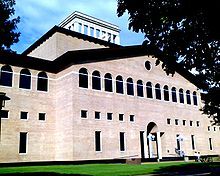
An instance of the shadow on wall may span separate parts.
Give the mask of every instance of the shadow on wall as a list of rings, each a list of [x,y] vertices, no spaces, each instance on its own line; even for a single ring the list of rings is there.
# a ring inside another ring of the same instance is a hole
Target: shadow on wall
[[[37,172],[33,173],[17,173],[11,174],[13,173],[5,174],[0,174],[0,176],[92,176],[90,175],[74,174],[62,174],[50,172]]]
[[[180,176],[189,175],[193,175],[197,174],[204,175],[214,175],[219,176],[220,174],[220,162],[213,162],[211,163],[194,163],[190,164],[188,163],[176,166],[170,166],[162,167],[159,169],[153,172],[153,174],[158,175],[170,176],[173,175],[182,175]]]

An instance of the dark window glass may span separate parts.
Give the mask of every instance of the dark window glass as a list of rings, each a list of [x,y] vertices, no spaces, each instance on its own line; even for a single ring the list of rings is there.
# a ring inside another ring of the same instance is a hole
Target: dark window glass
[[[122,75],[121,77],[120,75],[116,77],[116,93],[124,94],[122,93],[124,93],[123,88],[123,80]]]
[[[47,91],[48,89],[48,78],[46,73],[44,72],[40,72],[38,75],[37,86],[37,90],[43,91]]]
[[[87,110],[81,110],[81,118],[87,118]]]
[[[128,78],[127,81],[127,95],[134,95],[134,90],[133,79],[132,78]]]
[[[180,103],[184,103],[184,100],[183,89],[180,89],[179,92]]]
[[[95,131],[95,151],[101,151],[101,132],[99,131]]]
[[[183,120],[183,126],[187,125],[186,124],[186,120]]]
[[[193,121],[190,121],[190,126],[193,126]]]
[[[79,71],[79,87],[88,88],[88,73],[86,68],[81,68]]]
[[[155,89],[156,99],[161,100],[161,93],[160,84],[156,84],[155,87]]]
[[[147,98],[153,98],[152,82],[151,84],[151,82],[147,82],[146,84]]]
[[[20,136],[19,147],[19,153],[27,153],[27,133],[25,132],[20,132]]]
[[[200,122],[198,121],[196,123],[198,128],[200,126]]]
[[[172,90],[172,102],[177,102],[176,88],[174,87],[173,86],[171,92]]]
[[[130,115],[130,122],[134,122],[135,118],[135,116],[134,115]]]
[[[194,105],[198,106],[196,105],[198,105],[197,99],[197,95],[195,91],[193,93],[193,101]]]
[[[143,97],[143,82],[140,80],[138,80],[137,83],[137,96],[142,97]]]
[[[164,88],[164,99],[165,101],[169,101],[169,90],[167,85],[165,85]]]
[[[0,76],[0,85],[5,86],[12,87],[12,84],[13,72],[10,66],[6,65],[7,66],[2,66]]]
[[[0,117],[2,118],[6,118],[7,120],[8,116],[8,112],[10,111],[6,110],[0,110]]]
[[[124,121],[124,114],[119,114],[119,121]]]
[[[100,73],[98,71],[94,71],[92,74],[92,89],[99,90],[101,90],[101,82]]]
[[[108,74],[105,74],[104,79],[105,91],[112,92],[112,86],[113,88],[112,83],[112,77],[110,73],[106,73]]]
[[[212,143],[212,138],[209,138],[209,149],[212,150],[213,150]]]
[[[20,72],[20,73],[19,88],[28,89],[32,88],[31,87],[31,74],[29,70],[27,69],[22,69]]]
[[[195,150],[195,142],[194,135],[191,135],[192,148],[192,150]]]
[[[100,119],[101,118],[100,115],[101,113],[96,111],[95,114],[95,119]]]
[[[39,113],[39,120],[45,121],[46,119],[46,114],[44,113]]]
[[[120,132],[120,151],[125,151],[125,133],[124,132]]]
[[[171,124],[171,119],[167,119],[167,124],[171,125],[169,124]]]
[[[20,114],[20,119],[27,119],[28,117],[28,112],[23,112],[23,110]]]
[[[149,70],[151,69],[151,65],[149,61],[146,61],[145,63],[145,67],[148,71]]]
[[[210,126],[208,126],[208,131],[210,131]]]
[[[175,125],[178,125],[179,124],[179,120],[177,119],[175,119]]]
[[[177,146],[177,150],[180,150],[180,143],[179,134],[177,134],[176,137]]]
[[[112,113],[107,113],[107,120],[112,120]]]
[[[187,89],[186,94],[187,104],[191,104],[190,91],[188,90]]]

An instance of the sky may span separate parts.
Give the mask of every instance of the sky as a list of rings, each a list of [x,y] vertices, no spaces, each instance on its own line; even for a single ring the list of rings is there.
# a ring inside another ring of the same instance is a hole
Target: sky
[[[128,14],[126,14],[121,17],[117,17],[117,0],[16,0],[15,11],[15,17],[20,15],[21,22],[17,25],[18,29],[17,29],[21,34],[18,43],[13,45],[11,48],[19,53],[21,53],[26,49],[44,34],[48,31],[54,26],[57,25],[73,12],[78,11],[86,14],[103,20],[114,24],[119,26],[121,30],[120,35],[121,45],[125,46],[130,45],[136,45],[141,44],[144,40],[144,35],[140,33],[136,33],[128,30]]]

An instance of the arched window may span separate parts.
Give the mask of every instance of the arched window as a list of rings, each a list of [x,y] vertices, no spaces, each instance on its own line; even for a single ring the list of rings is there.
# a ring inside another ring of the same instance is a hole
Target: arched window
[[[167,85],[165,85],[163,89],[165,90],[163,90],[164,92],[164,99],[165,101],[169,101],[169,90]]]
[[[193,101],[194,105],[198,106],[196,105],[198,105],[197,98],[197,94],[194,90],[193,95]]]
[[[88,72],[86,68],[81,68],[79,71],[79,87],[88,88]]]
[[[133,79],[132,78],[128,78],[127,81],[127,95],[134,95],[134,90]]]
[[[12,87],[12,82],[13,72],[10,66],[8,65],[4,65],[6,66],[2,66],[0,76],[0,85],[5,86]]]
[[[38,74],[37,85],[37,90],[43,91],[47,91],[48,89],[48,78],[46,73],[45,72],[41,72]]]
[[[188,90],[187,89],[186,94],[187,104],[191,104],[190,91]]]
[[[142,97],[143,97],[143,84],[142,80],[138,80],[137,83],[137,96]]]
[[[94,71],[92,74],[92,89],[99,90],[101,90],[101,80],[99,71]]]
[[[174,87],[173,86],[171,90],[172,92],[172,102],[177,102],[176,88]]]
[[[122,93],[124,93],[123,88],[123,80],[122,76],[118,75],[116,78],[116,93],[124,94]]]
[[[105,91],[112,92],[112,77],[110,73],[106,73],[104,77],[104,79]]]
[[[19,88],[28,89],[32,88],[31,87],[31,74],[29,70],[27,69],[22,69],[20,72],[20,73]]]
[[[157,83],[155,86],[155,90],[156,98],[157,99],[161,100],[161,93],[160,84]]]
[[[147,98],[153,98],[153,94],[152,83],[151,82],[147,82],[146,84]]]
[[[179,89],[179,95],[180,103],[184,103],[184,100],[183,89]]]

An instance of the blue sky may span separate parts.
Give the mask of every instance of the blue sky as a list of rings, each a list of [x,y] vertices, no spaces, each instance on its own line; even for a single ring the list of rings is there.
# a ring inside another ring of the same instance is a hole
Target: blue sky
[[[18,31],[21,31],[20,41],[11,48],[19,53],[21,53],[27,48],[55,25],[57,25],[69,15],[75,11],[79,11],[92,16],[109,22],[115,24],[119,26],[121,30],[120,37],[121,41],[121,45],[131,45],[142,44],[144,37],[143,33],[138,34],[134,32],[128,30],[128,16],[127,14],[122,17],[118,18],[116,13],[117,7],[117,0],[94,0],[96,1],[88,0],[16,0],[15,10],[16,16],[20,16],[21,20],[18,26]]]

